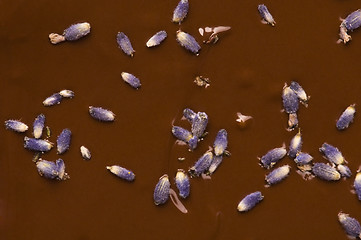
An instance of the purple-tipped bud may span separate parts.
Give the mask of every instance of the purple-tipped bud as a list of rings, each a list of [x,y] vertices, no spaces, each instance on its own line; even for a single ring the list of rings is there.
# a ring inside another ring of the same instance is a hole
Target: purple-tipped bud
[[[206,153],[202,155],[194,165],[194,166],[189,169],[189,173],[193,176],[198,176],[207,171],[211,164],[213,159],[213,154],[211,151],[207,151]]]
[[[218,133],[214,142],[214,145],[213,145],[215,156],[218,156],[223,155],[228,145],[227,131],[224,129],[220,129]]]
[[[239,203],[237,207],[237,210],[240,212],[245,212],[250,210],[254,207],[260,202],[262,201],[264,197],[261,192],[257,191],[257,192],[252,193],[243,198]]]
[[[361,9],[359,9],[351,13],[342,21],[341,26],[345,27],[347,30],[352,31],[360,27],[361,25]]]
[[[195,54],[198,55],[201,48],[199,44],[197,42],[194,37],[187,33],[179,30],[178,32],[177,30],[177,35],[176,35],[178,43],[183,47]]]
[[[318,150],[325,155],[323,156],[332,163],[338,165],[338,164],[342,164],[346,161],[339,149],[327,143],[323,143],[322,147]]]
[[[110,122],[115,120],[115,115],[112,111],[105,109],[104,109],[100,107],[96,107],[90,106],[89,108],[89,112],[91,116],[95,119],[99,120],[100,121]]]
[[[265,179],[268,184],[271,185],[281,182],[284,179],[289,175],[291,167],[289,165],[285,165],[281,167],[279,167],[275,169],[267,175]]]
[[[336,124],[336,128],[339,130],[344,130],[349,127],[349,124],[353,121],[356,110],[355,109],[355,104],[353,104],[348,107],[347,108],[341,115],[338,120]]]
[[[197,146],[198,142],[198,138],[197,137],[192,135],[192,133],[185,129],[181,127],[177,126],[173,126],[172,129],[172,134],[178,139],[182,141],[187,143],[191,150],[194,150]]]
[[[184,118],[185,118],[191,123],[192,123],[196,115],[196,113],[192,110],[190,108],[186,108],[183,110],[183,114]]]
[[[295,113],[298,111],[299,107],[299,103],[297,94],[289,87],[285,84],[284,88],[282,93],[283,105],[285,112],[289,114],[291,113]]]
[[[297,165],[305,165],[310,163],[313,159],[313,158],[310,154],[302,152],[298,152],[300,153],[297,153],[296,158],[294,160]]]
[[[58,137],[57,140],[57,152],[58,154],[62,154],[66,152],[69,149],[71,140],[72,132],[68,129],[64,129]]]
[[[133,56],[135,52],[129,39],[127,35],[126,35],[122,32],[118,32],[117,36],[117,40],[116,38],[119,47],[123,50],[123,52],[129,56],[133,57]]]
[[[199,138],[200,138],[204,135],[206,127],[207,127],[208,121],[208,115],[204,112],[198,112],[195,116],[193,120],[191,130],[193,135],[198,137]]]
[[[155,205],[160,205],[166,203],[169,198],[170,184],[169,179],[167,174],[166,174],[161,177],[156,185],[153,196]]]
[[[134,181],[135,177],[135,174],[131,171],[122,167],[121,167],[117,165],[112,165],[114,166],[107,166],[106,168],[112,173],[122,179],[129,181]]]
[[[44,114],[39,114],[35,119],[33,125],[33,134],[34,138],[41,138],[43,131],[45,123],[45,118]]]
[[[283,146],[279,148],[275,148],[269,151],[263,156],[261,157],[260,161],[263,167],[267,169],[271,168],[286,155],[287,152],[285,146]]]
[[[303,105],[307,106],[309,98],[306,93],[302,87],[298,82],[294,81],[292,81],[290,85],[290,88],[295,92],[302,104],[305,104]]]
[[[315,163],[312,168],[312,170],[313,174],[321,179],[328,181],[336,181],[340,179],[341,177],[340,173],[333,167],[327,164],[323,163]]]
[[[189,4],[188,0],[180,0],[178,4],[173,13],[173,15],[172,22],[179,23],[179,24],[184,20],[188,13],[189,8]]]
[[[276,22],[274,21],[273,17],[270,13],[266,6],[263,4],[259,5],[258,6],[258,10],[260,14],[264,21],[273,26],[275,26]]]
[[[24,146],[25,148],[33,151],[44,152],[50,151],[54,144],[46,140],[31,138],[25,137],[24,140]]]
[[[136,89],[140,88],[141,87],[141,83],[139,79],[133,75],[129,73],[125,72],[122,72],[121,75],[122,79],[131,86]]]
[[[70,178],[68,174],[65,171],[65,164],[63,160],[59,158],[60,159],[57,159],[55,163],[57,167],[58,176],[57,177],[58,180],[65,180]]]
[[[176,185],[179,191],[179,196],[183,198],[187,198],[189,196],[190,192],[190,183],[188,175],[186,174],[184,170],[180,169],[178,169],[175,179]]]
[[[58,166],[53,162],[45,160],[40,159],[40,160],[36,162],[36,166],[40,175],[41,176],[42,176],[49,179],[56,179],[58,176]]]
[[[345,165],[343,165],[341,164],[337,166],[337,170],[340,172],[341,176],[342,177],[346,178],[350,178],[352,175],[352,173],[349,167]]]
[[[360,223],[356,219],[351,217],[347,214],[340,212],[338,215],[338,219],[344,230],[346,231],[347,235],[353,238],[360,238],[361,232],[361,228]]]
[[[91,28],[89,23],[85,22],[83,23],[79,23],[71,25],[71,26],[64,30],[63,35],[58,34],[54,33],[49,34],[49,38],[52,44],[56,44],[62,42],[66,40],[69,41],[74,41],[79,39],[89,34]]]
[[[223,159],[223,155],[219,155],[221,156],[214,156],[211,164],[208,170],[208,174],[207,172],[208,175],[212,175],[218,168],[220,164],[221,164]]]
[[[52,106],[57,104],[61,104],[60,103],[63,97],[58,93],[54,93],[53,95],[47,98],[43,101],[43,105],[46,106]]]
[[[354,184],[353,186],[357,195],[358,198],[361,202],[361,172],[358,172],[355,177]]]
[[[167,33],[164,31],[160,31],[158,32],[154,35],[147,41],[146,45],[148,48],[152,47],[157,46],[167,38]]]
[[[301,151],[302,145],[302,135],[300,129],[299,132],[291,139],[289,148],[288,155],[289,156],[292,158],[295,158],[297,153],[300,151]]]
[[[6,122],[5,120],[5,125],[6,129],[8,129],[12,130],[16,132],[21,132],[19,133],[26,132],[28,130],[28,126],[24,123],[16,120],[7,120]]]

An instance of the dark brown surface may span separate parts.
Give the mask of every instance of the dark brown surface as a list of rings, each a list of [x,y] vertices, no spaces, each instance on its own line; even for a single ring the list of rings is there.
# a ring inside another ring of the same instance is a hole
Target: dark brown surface
[[[345,155],[353,174],[361,163],[360,148],[361,123],[358,115],[348,131],[338,132],[335,127],[335,120],[347,106],[353,103],[360,105],[361,75],[359,64],[361,53],[361,31],[351,33],[353,40],[348,46],[337,45],[339,19],[360,7],[357,1],[273,1],[265,2],[277,23],[276,27],[261,24],[257,9],[258,1],[190,1],[190,13],[180,28],[202,41],[196,29],[207,26],[228,25],[233,29],[222,35],[217,45],[202,45],[200,56],[196,57],[180,47],[174,38],[179,26],[170,22],[177,1],[34,1],[18,0],[14,1],[0,1],[0,121],[19,118],[30,126],[38,113],[44,113],[53,133],[50,139],[54,142],[63,128],[70,128],[73,133],[71,149],[62,156],[71,179],[63,182],[50,181],[39,176],[32,160],[33,154],[23,148],[23,137],[32,133],[19,134],[0,128],[0,239],[169,239],[348,239],[336,219],[340,209],[361,221],[361,204],[350,191],[354,179],[332,183],[316,179],[306,182],[295,171],[295,164],[286,157],[279,165],[289,163],[293,168],[290,176],[283,182],[270,188],[264,188],[264,175],[268,172],[259,167],[257,158],[272,148],[287,144],[296,132],[285,131],[287,116],[281,110],[281,91],[284,83],[296,79],[312,97],[308,108],[300,107],[299,118],[304,140],[303,150],[314,156],[316,161],[324,161],[317,149],[326,141],[338,147]],[[160,176],[167,173],[172,180],[178,168],[188,169],[206,150],[221,127],[229,132],[229,146],[232,156],[226,159],[210,181],[191,179],[191,196],[183,202],[190,212],[183,215],[169,202],[163,206],[155,206],[152,199],[154,187]],[[180,120],[184,107],[189,107],[196,111],[204,111],[209,115],[208,135],[193,153],[188,152],[186,147],[174,145],[175,140],[170,131],[172,122],[189,128],[188,123]],[[67,42],[53,46],[48,39],[48,33],[61,32],[71,24],[87,20],[92,27],[90,36],[76,42]],[[241,214],[236,211],[237,204],[245,195],[259,189],[265,196],[264,201],[249,213]],[[87,112],[88,105],[110,108],[117,116],[115,123],[105,124],[92,119]],[[76,95],[74,99],[64,101],[59,105],[47,108],[41,104],[45,98],[62,89],[72,89]],[[112,176],[104,166],[118,164],[134,171],[137,177],[134,183],[129,183]],[[115,37],[119,30],[128,35],[136,52],[134,58],[128,57],[117,48]],[[145,43],[154,33],[163,29],[167,31],[168,37],[162,45],[153,49],[146,49]],[[132,73],[142,80],[142,88],[136,92],[122,81],[120,74],[123,70]],[[243,130],[235,123],[237,111],[255,117],[250,125]],[[192,80],[198,75],[208,76],[212,82],[208,89],[197,88]],[[82,144],[91,150],[93,157],[89,162],[83,161],[78,150]],[[57,160],[56,150],[43,156],[48,160]],[[178,162],[177,157],[186,157],[185,162]]]

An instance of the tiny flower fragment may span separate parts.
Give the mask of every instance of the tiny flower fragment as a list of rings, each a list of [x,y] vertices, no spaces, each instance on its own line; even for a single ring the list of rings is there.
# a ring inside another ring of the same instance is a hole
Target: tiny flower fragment
[[[49,34],[49,38],[51,43],[53,44],[57,44],[66,40],[67,41],[74,41],[79,39],[89,34],[91,28],[89,23],[85,22],[81,23],[79,23],[71,25],[71,26],[64,30],[63,34],[62,35],[54,33]]]
[[[357,195],[358,198],[361,202],[361,172],[358,172],[355,177],[354,184],[353,186]]]
[[[124,53],[131,57],[133,57],[135,52],[129,39],[127,35],[126,35],[122,32],[118,32],[117,36],[117,40],[116,38],[119,47],[121,48]]]
[[[22,133],[27,131],[28,130],[28,126],[24,123],[20,121],[16,120],[7,120],[6,119],[5,124],[6,129],[8,129],[12,130],[16,132]]]
[[[115,120],[115,115],[112,111],[99,107],[97,107],[89,106],[89,112],[92,117],[97,120],[107,122],[111,122]]]
[[[112,173],[118,177],[127,181],[134,181],[135,177],[135,174],[131,171],[125,168],[121,167],[117,165],[112,165],[114,166],[107,166],[106,168]]]
[[[84,146],[81,146],[80,149],[81,154],[83,158],[84,159],[86,160],[90,160],[91,158],[91,153],[89,149]]]
[[[139,79],[132,74],[126,72],[122,72],[121,75],[122,79],[131,86],[136,89],[139,89],[141,87],[141,83]]]

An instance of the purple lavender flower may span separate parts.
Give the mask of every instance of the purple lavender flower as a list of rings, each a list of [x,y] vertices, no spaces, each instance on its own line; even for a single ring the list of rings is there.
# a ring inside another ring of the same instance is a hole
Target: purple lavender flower
[[[81,154],[83,158],[84,159],[86,160],[90,160],[91,158],[91,153],[89,149],[84,146],[81,146],[80,149]]]
[[[24,140],[24,146],[25,148],[33,151],[44,152],[50,151],[54,144],[46,140],[31,138],[25,137]]]
[[[255,192],[250,194],[243,198],[239,203],[237,207],[237,210],[240,212],[245,212],[250,210],[254,207],[260,202],[262,201],[264,197],[261,192],[257,191]]]
[[[221,156],[214,156],[210,166],[209,167],[207,174],[207,175],[211,175],[217,170],[219,166],[222,162],[223,158],[223,155],[219,155]]]
[[[309,98],[306,93],[302,87],[298,82],[294,81],[292,81],[290,85],[290,88],[295,92],[302,104],[303,104],[307,107],[308,102]]]
[[[360,224],[356,219],[351,217],[347,214],[340,212],[338,215],[338,219],[344,230],[346,231],[347,235],[351,237],[352,238],[361,238],[361,228]]]
[[[285,112],[289,114],[293,113],[297,113],[297,112],[299,108],[299,103],[297,94],[286,84],[285,85],[282,93],[283,105]]]
[[[166,174],[161,177],[156,185],[153,196],[154,201],[155,205],[160,205],[166,203],[169,198],[170,184],[169,179],[167,174]]]
[[[129,39],[123,32],[118,32],[117,36],[117,40],[118,46],[122,49],[124,53],[132,57],[134,57],[133,56],[135,52]]]
[[[112,111],[98,107],[89,106],[89,112],[91,116],[95,119],[99,120],[100,121],[110,122],[115,120],[115,115]]]
[[[173,15],[172,22],[179,23],[179,24],[184,20],[188,13],[189,8],[189,4],[188,0],[180,0],[178,4],[173,13]]]
[[[175,179],[176,185],[179,191],[179,196],[183,198],[187,198],[189,196],[190,192],[190,183],[188,175],[187,175],[183,169],[178,169]]]
[[[228,145],[227,131],[224,129],[220,129],[218,133],[215,140],[213,145],[215,156],[219,156],[224,154]]]
[[[47,98],[43,101],[43,105],[46,106],[52,106],[57,104],[61,104],[60,103],[63,97],[58,93],[54,93],[53,95]]]
[[[199,55],[199,52],[201,48],[199,44],[197,42],[194,37],[187,33],[180,30],[178,30],[176,35],[178,43],[183,47],[190,51],[191,52],[197,55]]]
[[[267,175],[265,179],[266,181],[269,185],[273,185],[277,183],[278,183],[284,179],[289,175],[291,167],[289,165],[286,165],[279,167],[275,169]]]
[[[341,176],[342,177],[346,178],[350,178],[352,175],[352,173],[350,169],[347,165],[345,165],[341,164],[337,166],[337,170],[340,172]]]
[[[161,31],[160,31],[155,34],[147,41],[146,45],[149,49],[151,47],[157,46],[167,38],[167,33],[163,30]]]
[[[200,157],[194,165],[194,166],[189,169],[189,174],[190,172],[191,176],[198,176],[207,171],[211,164],[213,159],[213,153],[210,151],[208,151]]]
[[[177,126],[173,126],[172,129],[172,134],[178,139],[182,141],[187,143],[190,149],[193,150],[197,147],[198,141],[198,137],[192,135],[192,133],[185,129],[181,127]]]
[[[205,133],[205,130],[207,126],[208,122],[208,115],[204,112],[198,112],[195,116],[193,120],[191,130],[193,135],[198,137],[199,138],[203,137]]]
[[[62,159],[58,159],[55,163],[47,160],[40,159],[40,160],[36,162],[36,166],[40,175],[46,178],[50,179],[65,180],[71,177],[65,172],[65,165],[63,160]]]
[[[141,87],[141,83],[139,79],[133,75],[129,73],[126,72],[122,72],[121,75],[124,81],[134,88],[137,89]]]
[[[342,164],[346,161],[341,152],[339,149],[327,143],[323,143],[322,147],[318,150],[325,155],[323,156],[332,163],[338,165],[338,164]]]
[[[67,98],[73,98],[75,95],[73,91],[71,90],[63,89],[65,90],[61,90],[59,93],[62,97]]]
[[[191,123],[192,123],[196,115],[196,113],[192,110],[190,108],[186,108],[183,110],[183,114],[184,118],[185,118]]]
[[[66,152],[69,148],[71,140],[72,132],[68,129],[64,129],[60,134],[57,139],[57,152],[58,154],[62,154]]]
[[[297,165],[305,165],[310,163],[313,159],[313,158],[310,154],[302,152],[298,152],[295,159],[294,160]]]
[[[345,27],[348,31],[352,31],[360,27],[361,25],[361,9],[359,9],[351,13],[342,21],[341,26]]]
[[[289,156],[292,158],[295,158],[297,153],[300,151],[301,151],[302,145],[302,137],[300,129],[299,128],[299,132],[291,139],[289,148],[288,155]]]
[[[263,4],[259,5],[258,6],[258,10],[265,23],[267,23],[273,26],[275,26],[276,22],[274,21],[273,17],[270,13],[266,6]]]
[[[13,131],[22,133],[27,131],[28,130],[28,126],[24,123],[17,120],[7,120],[6,119],[5,124],[6,129],[14,130]]]
[[[323,163],[315,163],[312,168],[312,170],[313,174],[321,179],[328,181],[336,181],[340,179],[341,177],[340,173],[333,167],[327,164]]]
[[[106,168],[112,173],[118,177],[125,180],[130,181],[134,181],[135,177],[135,174],[131,171],[122,167],[121,167],[117,165],[112,165],[114,166],[107,166]]]
[[[355,177],[354,183],[353,187],[354,185],[354,188],[359,200],[361,201],[361,172],[358,172]]]
[[[286,149],[285,145],[283,145],[283,146],[279,148],[275,148],[269,151],[263,156],[260,159],[260,161],[263,167],[268,169],[273,167],[273,165],[274,165],[285,156],[287,152]]]
[[[336,124],[336,128],[339,130],[344,130],[349,127],[349,124],[353,121],[356,110],[355,109],[355,104],[353,104],[348,107],[347,108],[341,115],[338,120]]]
[[[74,41],[79,39],[89,34],[90,32],[90,24],[86,22],[82,23],[79,23],[71,25],[71,26],[64,30],[63,34],[62,35],[54,33],[49,34],[49,38],[52,44],[56,44],[62,42],[66,40],[69,41]]]
[[[45,122],[45,118],[44,114],[42,114],[38,115],[35,119],[35,120],[33,124],[33,134],[34,138],[41,138],[43,131]]]

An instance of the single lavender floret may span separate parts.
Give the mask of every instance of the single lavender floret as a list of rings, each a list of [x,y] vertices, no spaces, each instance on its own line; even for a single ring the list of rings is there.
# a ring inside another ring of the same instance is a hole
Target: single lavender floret
[[[44,106],[52,106],[57,104],[61,104],[60,103],[63,97],[58,93],[54,93],[54,94],[44,100],[43,103]]]
[[[46,140],[40,139],[31,138],[25,137],[24,140],[24,147],[27,149],[34,151],[45,152],[50,151],[54,144]]]
[[[261,164],[264,168],[268,169],[273,167],[273,165],[274,165],[285,156],[287,152],[286,149],[285,145],[283,145],[283,146],[279,148],[275,148],[269,151],[263,156],[260,159]]]
[[[214,145],[213,145],[215,156],[219,156],[224,154],[228,145],[228,141],[227,132],[225,129],[220,129],[218,133],[214,142]]]
[[[188,0],[180,0],[178,4],[173,13],[173,15],[172,22],[179,23],[179,24],[184,20],[188,13],[189,8],[189,4]]]
[[[6,129],[8,129],[12,130],[16,132],[22,133],[27,131],[28,130],[28,126],[24,123],[17,120],[7,120],[6,119],[5,124]]]
[[[34,138],[41,138],[43,131],[45,123],[45,115],[43,114],[39,114],[35,119],[33,125],[33,134]]]
[[[322,147],[318,150],[325,155],[323,156],[332,163],[337,165],[340,164],[347,163],[345,159],[339,149],[327,143],[323,143]]]
[[[340,173],[342,177],[346,178],[350,178],[352,175],[352,173],[349,167],[345,165],[341,164],[337,166],[337,169]]]
[[[184,118],[185,118],[191,123],[192,123],[196,115],[196,113],[192,110],[190,108],[186,108],[183,110],[183,114]]]
[[[158,32],[154,35],[147,41],[146,45],[148,48],[152,47],[157,46],[163,42],[167,37],[167,33],[163,30]]]
[[[121,75],[122,79],[131,86],[136,89],[140,88],[141,87],[141,83],[139,79],[133,75],[129,73],[125,72],[122,72]]]
[[[56,179],[58,176],[58,166],[53,162],[45,160],[40,159],[40,160],[36,162],[36,166],[38,170],[38,173],[42,176],[49,179]]]
[[[355,177],[354,184],[354,188],[356,193],[359,200],[361,201],[361,172],[358,172]]]
[[[336,181],[340,179],[341,177],[340,173],[333,167],[327,164],[323,163],[315,163],[312,167],[312,172],[313,172],[315,176],[319,177],[321,179],[328,181]]]
[[[52,44],[57,44],[66,40],[69,41],[74,41],[79,39],[89,34],[91,28],[89,23],[85,22],[81,23],[79,23],[71,25],[71,26],[64,30],[63,34],[62,35],[54,33],[49,34],[49,38]]]
[[[89,112],[91,116],[95,119],[99,120],[100,121],[110,122],[115,120],[115,114],[111,111],[100,107],[96,107],[90,106],[89,108]]]
[[[305,165],[310,163],[313,159],[313,158],[310,154],[302,152],[298,152],[300,153],[297,153],[296,158],[294,160],[296,164],[301,165]]]
[[[205,172],[207,170],[208,170],[212,162],[213,158],[213,153],[210,151],[208,151],[200,157],[194,165],[194,166],[189,169],[189,174],[190,172],[191,176],[198,176]]]
[[[190,183],[188,175],[187,175],[183,169],[178,169],[175,179],[176,185],[179,191],[179,196],[185,199],[186,198],[189,196],[190,192]]]
[[[183,47],[190,51],[191,52],[197,55],[199,55],[199,52],[201,48],[199,44],[197,42],[194,37],[187,33],[180,30],[178,30],[176,35],[178,43]]]
[[[302,136],[301,131],[299,128],[299,132],[291,139],[288,154],[288,156],[292,158],[295,158],[297,153],[300,151],[301,151],[302,145]]]
[[[339,130],[343,130],[349,127],[349,124],[353,122],[354,116],[356,111],[355,108],[355,104],[353,104],[346,108],[346,109],[341,115],[338,120],[336,124],[336,128]]]
[[[295,92],[302,104],[305,104],[303,105],[307,106],[309,98],[306,93],[302,87],[298,82],[294,81],[292,81],[290,85],[290,88]]]
[[[61,90],[59,93],[62,97],[67,98],[73,98],[75,95],[73,91],[71,90],[63,89],[65,90]]]
[[[66,152],[69,149],[71,140],[72,132],[68,129],[64,129],[58,137],[57,140],[57,152],[58,154],[62,154]]]
[[[342,21],[341,26],[344,26],[348,31],[352,31],[360,27],[361,25],[361,9],[359,9],[351,13]]]
[[[118,46],[122,49],[124,53],[132,57],[134,57],[133,56],[135,52],[129,39],[127,35],[126,35],[122,32],[118,32],[117,36],[117,40]]]
[[[239,203],[237,207],[237,210],[240,212],[245,212],[250,210],[254,207],[260,202],[262,201],[264,197],[261,192],[257,191],[255,192],[250,194],[243,198]]]
[[[198,112],[195,116],[193,120],[191,130],[193,135],[199,137],[197,138],[201,138],[205,134],[205,130],[207,126],[208,122],[208,115],[204,112]]]
[[[70,178],[68,174],[65,171],[65,164],[63,160],[59,158],[60,159],[57,159],[55,163],[57,167],[58,176],[57,177],[58,180],[66,180]]]
[[[221,163],[222,163],[223,159],[223,155],[219,155],[221,156],[214,156],[211,164],[209,167],[207,174],[208,175],[212,175],[218,168]]]
[[[154,201],[155,205],[158,205],[166,203],[169,198],[170,184],[169,179],[167,174],[166,174],[161,177],[156,185],[153,196]]]
[[[285,85],[282,93],[283,105],[285,112],[289,114],[293,113],[297,113],[297,112],[299,108],[299,103],[297,94],[286,84]]]
[[[172,134],[178,139],[182,141],[187,143],[190,149],[193,150],[197,147],[198,142],[198,138],[197,136],[193,136],[192,133],[185,129],[181,127],[177,126],[173,126],[172,129]]]
[[[267,175],[265,179],[268,184],[271,185],[281,182],[284,179],[289,175],[291,167],[289,165],[286,165],[279,167],[275,169]]]
[[[125,168],[121,167],[117,165],[112,165],[114,166],[107,166],[106,168],[112,173],[122,179],[129,181],[134,181],[135,177],[135,174],[131,171]]]
[[[271,24],[269,25],[275,26],[276,23],[273,17],[270,13],[266,6],[263,4],[259,5],[258,6],[258,10],[261,16],[265,22],[266,23]]]
[[[361,238],[361,228],[360,223],[356,219],[349,216],[349,214],[346,214],[342,212],[341,211],[338,215],[338,219],[341,225],[348,235],[353,238]]]

